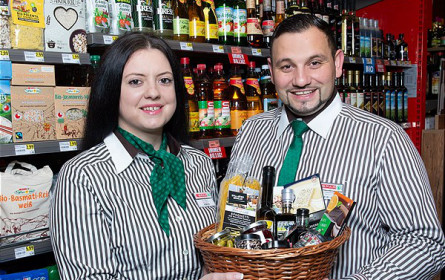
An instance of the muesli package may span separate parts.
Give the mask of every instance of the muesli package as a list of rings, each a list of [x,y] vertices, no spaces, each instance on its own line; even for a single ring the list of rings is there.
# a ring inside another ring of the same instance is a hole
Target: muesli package
[[[247,155],[244,155],[230,162],[226,175],[220,185],[220,190],[217,215],[216,220],[218,225],[217,232],[227,228],[236,231],[255,222],[258,200],[261,187],[260,181],[247,175],[253,164],[251,157]]]
[[[11,48],[18,49],[43,50],[44,46],[43,41],[43,31],[45,27],[44,14],[44,0],[38,0],[31,1],[23,0],[15,0],[10,2],[10,9],[11,15],[10,22],[10,36]]]

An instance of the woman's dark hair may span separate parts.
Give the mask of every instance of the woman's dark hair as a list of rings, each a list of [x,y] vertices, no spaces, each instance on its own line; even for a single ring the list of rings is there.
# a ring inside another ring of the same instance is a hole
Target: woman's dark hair
[[[312,27],[316,27],[317,28],[326,35],[331,52],[334,58],[337,50],[335,39],[331,29],[329,25],[323,20],[313,15],[309,14],[297,14],[284,20],[278,25],[273,34],[271,40],[271,46],[270,48],[272,57],[272,52],[273,44],[274,40],[283,34],[288,33],[300,33]]]
[[[101,60],[101,65],[95,77],[91,91],[87,116],[83,148],[87,149],[96,145],[104,140],[104,138],[117,128],[118,124],[120,95],[121,91],[121,83],[124,68],[128,60],[136,51],[149,48],[161,51],[167,58],[172,69],[175,87],[177,106],[175,111],[169,122],[164,126],[164,131],[170,134],[178,141],[184,143],[188,143],[187,130],[187,117],[185,109],[185,103],[184,82],[180,75],[180,69],[178,60],[171,49],[164,40],[157,37],[139,32],[132,32],[117,39],[107,50]]]

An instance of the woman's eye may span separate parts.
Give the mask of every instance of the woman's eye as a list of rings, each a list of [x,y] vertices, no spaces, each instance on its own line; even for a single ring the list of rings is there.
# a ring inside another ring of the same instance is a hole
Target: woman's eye
[[[172,82],[172,79],[168,78],[161,78],[160,81],[162,84],[168,84]]]
[[[141,81],[136,79],[133,79],[129,81],[129,84],[132,85],[138,85],[142,82]]]

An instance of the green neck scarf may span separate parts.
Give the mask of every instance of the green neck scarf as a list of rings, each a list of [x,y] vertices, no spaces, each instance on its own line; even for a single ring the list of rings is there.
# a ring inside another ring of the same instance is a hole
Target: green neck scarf
[[[168,152],[167,151],[167,134],[163,134],[162,142],[159,151],[155,150],[152,145],[144,141],[119,127],[118,130],[125,139],[135,147],[146,153],[155,164],[154,168],[150,177],[150,182],[152,189],[152,194],[158,217],[158,222],[168,237],[170,232],[167,204],[168,197],[170,196],[186,211],[186,191],[184,167],[182,161],[174,155]]]

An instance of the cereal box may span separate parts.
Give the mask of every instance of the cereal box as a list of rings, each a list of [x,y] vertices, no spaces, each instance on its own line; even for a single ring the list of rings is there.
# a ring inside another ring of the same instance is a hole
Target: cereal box
[[[87,53],[87,40],[85,28],[85,0],[45,0],[45,17],[46,21],[45,36],[45,51],[64,52]]]
[[[44,86],[55,86],[55,74],[54,65],[46,65],[24,64],[20,64],[12,63],[12,78],[11,85],[21,85]]]
[[[56,87],[54,97],[55,104],[56,132],[56,139],[74,139],[83,137],[84,127],[90,91],[90,87]]]
[[[11,86],[11,93],[12,116],[13,138],[13,142],[19,142],[34,141],[55,140],[55,129],[54,106],[54,87],[41,87]]]

